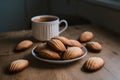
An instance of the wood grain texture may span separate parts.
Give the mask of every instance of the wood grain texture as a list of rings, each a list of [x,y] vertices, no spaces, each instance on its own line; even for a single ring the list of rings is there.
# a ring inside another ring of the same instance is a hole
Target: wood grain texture
[[[61,34],[61,35],[66,37],[70,39],[77,39],[82,32],[85,31],[91,31],[93,32],[95,37],[94,38],[92,41],[97,41],[101,43],[103,47],[103,50],[99,53],[88,52],[87,56],[81,60],[70,63],[64,64],[52,64],[40,61],[35,58],[31,55],[31,50],[35,45],[41,43],[32,38],[31,34],[31,30],[25,31],[18,31],[14,32],[0,33],[0,80],[120,80],[120,61],[120,37],[115,34],[111,32],[100,27],[88,25],[81,25],[83,26],[77,25],[79,26],[69,26],[67,30]],[[105,60],[105,64],[103,68],[95,72],[89,73],[83,71],[82,66],[87,59],[92,56],[97,56],[102,58]],[[22,71],[17,73],[12,74],[8,72],[7,68],[9,64],[13,61],[17,59],[21,59],[21,58],[29,60],[30,64],[30,66]],[[25,39],[29,39],[33,41],[34,43],[34,45],[28,49],[20,52],[15,52],[14,49],[17,43]]]

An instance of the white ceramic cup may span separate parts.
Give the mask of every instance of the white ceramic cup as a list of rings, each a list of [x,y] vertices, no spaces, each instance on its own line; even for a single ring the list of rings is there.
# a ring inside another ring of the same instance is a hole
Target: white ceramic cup
[[[32,25],[32,36],[36,39],[40,41],[47,41],[51,39],[52,37],[57,36],[61,33],[67,29],[68,25],[67,21],[65,20],[59,20],[59,17],[50,15],[39,15],[41,16],[36,16],[32,18],[31,17]],[[60,24],[64,22],[65,23],[65,27],[61,30],[59,30]]]

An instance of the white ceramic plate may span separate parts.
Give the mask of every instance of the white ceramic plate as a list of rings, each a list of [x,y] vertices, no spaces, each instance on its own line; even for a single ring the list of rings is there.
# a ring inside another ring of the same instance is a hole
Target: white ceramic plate
[[[84,53],[85,54],[81,56],[73,59],[67,60],[51,60],[38,57],[34,51],[36,47],[35,46],[32,50],[32,55],[39,60],[51,63],[67,63],[79,60],[80,59],[81,59],[87,55],[87,49],[84,47],[82,47],[82,49]]]

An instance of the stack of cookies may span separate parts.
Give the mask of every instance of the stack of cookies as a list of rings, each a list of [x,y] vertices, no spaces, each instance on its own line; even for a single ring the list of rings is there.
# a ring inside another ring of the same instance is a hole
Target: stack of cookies
[[[84,53],[82,49],[81,50],[82,46],[82,45],[79,41],[75,40],[71,40],[65,37],[59,36],[55,36],[57,37],[54,37],[50,40],[45,43],[43,43],[39,44],[35,49],[35,53],[38,54],[36,55],[42,58],[53,60],[61,60],[59,59],[66,60],[72,59],[82,56]]]

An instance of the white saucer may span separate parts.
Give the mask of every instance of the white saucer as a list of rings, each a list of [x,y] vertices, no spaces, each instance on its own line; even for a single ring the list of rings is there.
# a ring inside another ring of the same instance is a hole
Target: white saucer
[[[68,60],[51,60],[38,57],[34,51],[36,47],[35,46],[32,50],[32,55],[39,60],[51,63],[67,63],[71,62],[76,61],[83,58],[87,55],[87,49],[84,47],[82,47],[82,49],[84,53],[82,56],[72,59]]]

